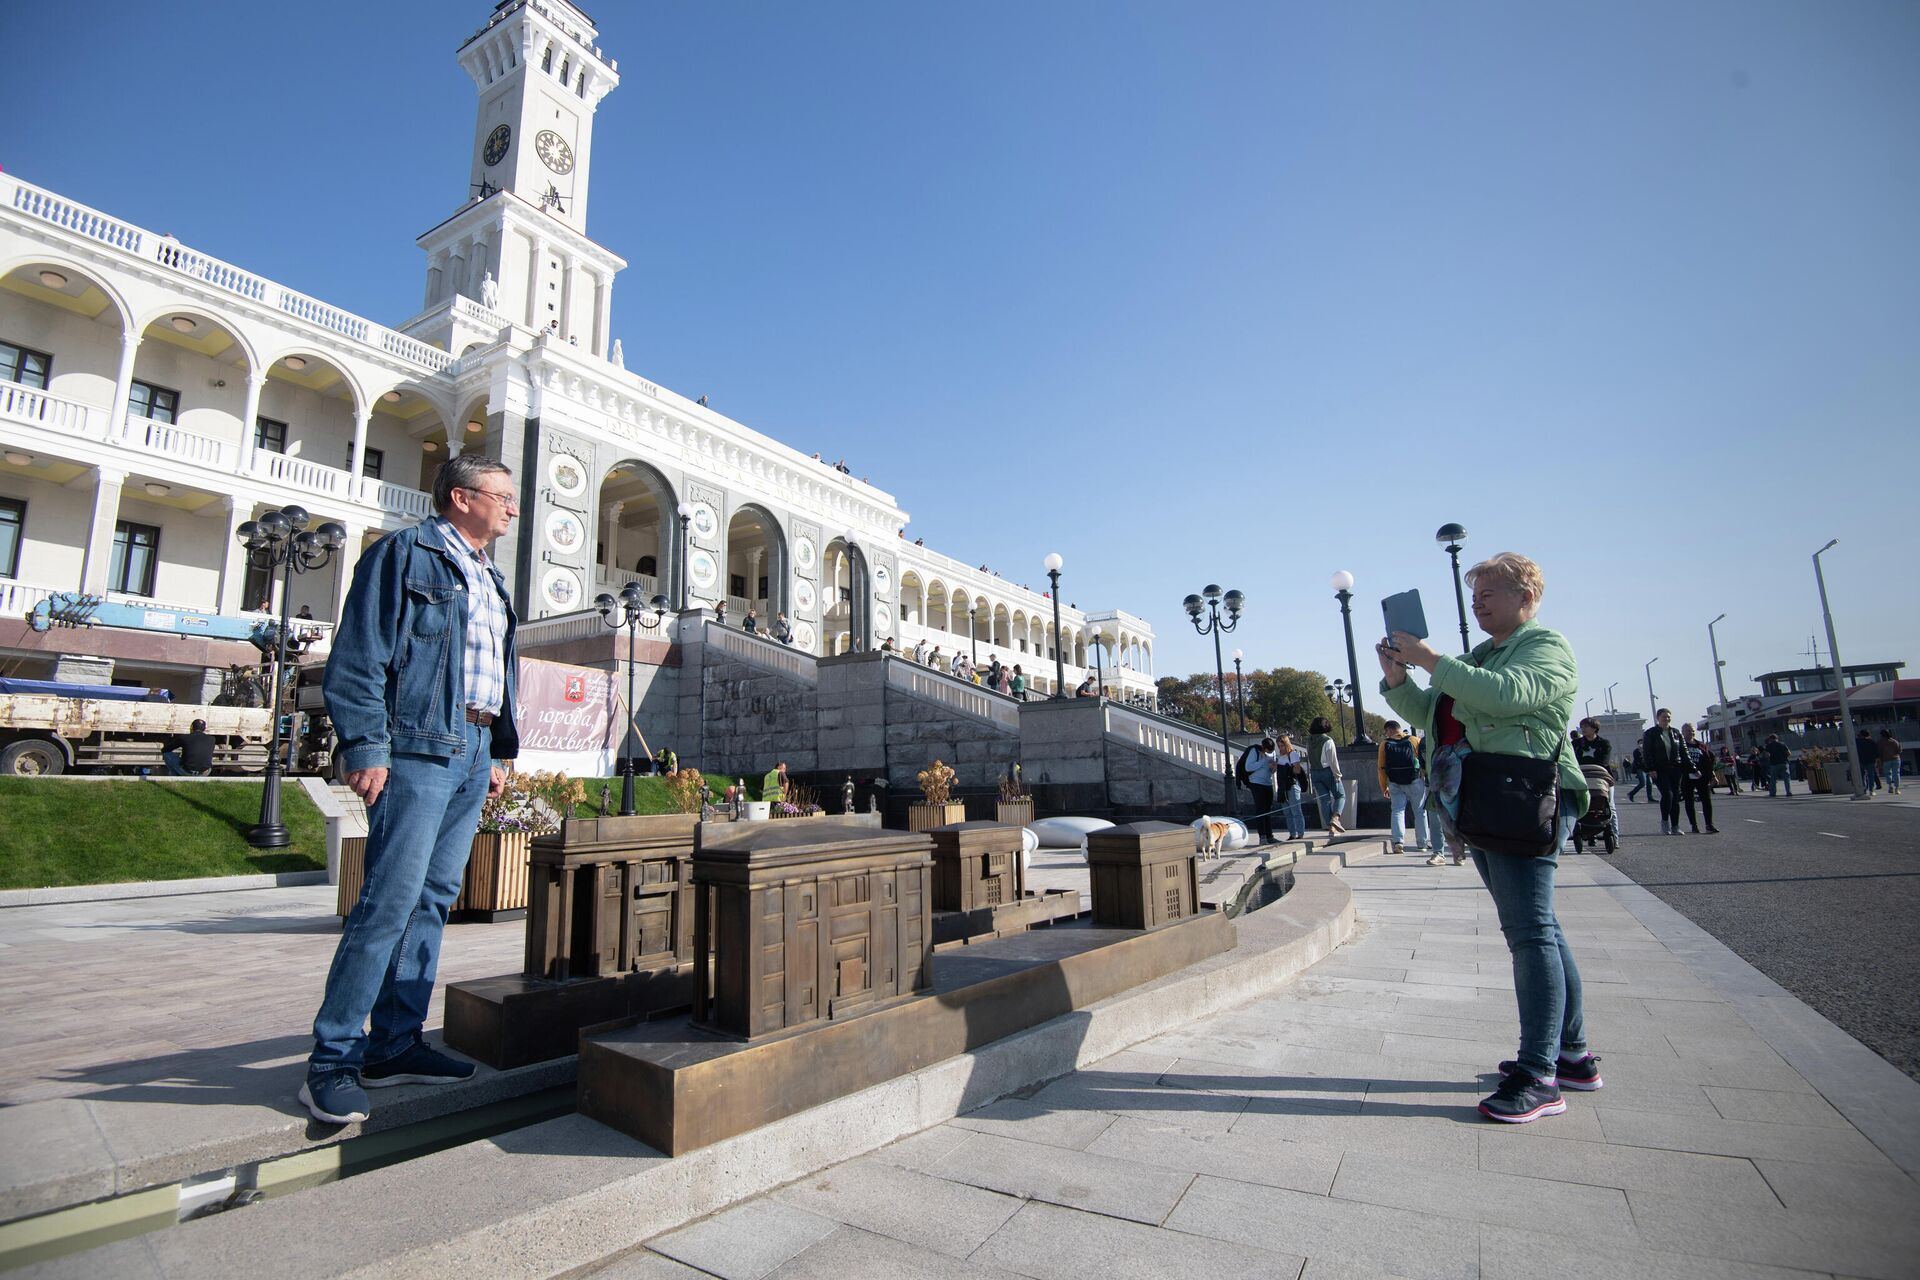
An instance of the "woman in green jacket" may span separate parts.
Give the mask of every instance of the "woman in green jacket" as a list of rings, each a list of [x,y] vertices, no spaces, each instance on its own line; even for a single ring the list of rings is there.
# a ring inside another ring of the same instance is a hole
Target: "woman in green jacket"
[[[1588,800],[1584,776],[1573,752],[1563,750],[1577,688],[1576,660],[1564,637],[1532,621],[1545,587],[1537,564],[1515,553],[1500,553],[1467,572],[1476,622],[1489,636],[1466,659],[1443,655],[1407,632],[1398,632],[1377,647],[1385,699],[1400,715],[1419,727],[1432,782],[1430,805],[1451,840],[1460,841],[1456,827],[1461,761],[1473,750],[1559,760],[1561,807],[1553,850],[1538,858],[1468,849],[1493,899],[1512,960],[1521,1031],[1518,1060],[1501,1063],[1502,1085],[1478,1107],[1490,1119],[1518,1124],[1566,1110],[1560,1089],[1595,1090],[1602,1086],[1596,1058],[1586,1050],[1580,976],[1554,910],[1553,884],[1559,851]],[[1430,674],[1425,690],[1407,679],[1411,666]]]

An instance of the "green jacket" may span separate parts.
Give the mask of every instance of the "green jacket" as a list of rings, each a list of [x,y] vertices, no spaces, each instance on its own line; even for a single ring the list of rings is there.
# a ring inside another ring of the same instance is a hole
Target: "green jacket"
[[[1572,650],[1562,635],[1531,620],[1522,623],[1500,646],[1485,640],[1472,651],[1471,661],[1447,655],[1440,657],[1426,689],[1409,680],[1392,689],[1382,680],[1380,689],[1388,704],[1402,717],[1421,729],[1423,759],[1429,757],[1439,740],[1433,723],[1440,694],[1453,697],[1455,715],[1466,729],[1469,745],[1475,750],[1548,759],[1565,744],[1578,685],[1577,666]],[[1559,770],[1561,789],[1577,798],[1582,815],[1589,804],[1587,785],[1574,751],[1561,752]]]

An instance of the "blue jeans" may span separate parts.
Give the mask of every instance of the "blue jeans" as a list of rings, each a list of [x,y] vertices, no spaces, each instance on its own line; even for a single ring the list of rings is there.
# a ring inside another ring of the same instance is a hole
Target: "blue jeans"
[[[1902,763],[1899,758],[1882,761],[1885,783],[1890,793],[1897,794],[1900,787]]]
[[[1493,898],[1502,932],[1510,951],[1520,1020],[1520,1048],[1516,1059],[1524,1069],[1544,1079],[1556,1075],[1559,1055],[1576,1056],[1586,1050],[1581,979],[1554,910],[1553,887],[1560,849],[1569,836],[1578,811],[1573,803],[1563,801],[1553,852],[1539,858],[1489,853],[1473,847],[1468,852]]]
[[[1344,811],[1345,797],[1344,780],[1329,769],[1314,768],[1311,775],[1322,820],[1330,828],[1333,821],[1341,817]]]
[[[463,752],[449,758],[393,753],[386,787],[368,813],[364,887],[344,926],[314,1025],[310,1072],[382,1062],[408,1048],[424,1022],[434,984],[444,925],[460,889],[480,810],[491,782],[490,731],[467,723]]]
[[[1408,805],[1412,805],[1416,848],[1429,847],[1428,817],[1426,810],[1427,787],[1424,779],[1416,778],[1403,784],[1389,781],[1388,796],[1391,809],[1390,824],[1390,840],[1393,845],[1403,844],[1404,829],[1403,814]]]
[[[1284,813],[1289,839],[1302,839],[1305,831],[1301,789],[1297,783],[1288,783],[1285,792]]]

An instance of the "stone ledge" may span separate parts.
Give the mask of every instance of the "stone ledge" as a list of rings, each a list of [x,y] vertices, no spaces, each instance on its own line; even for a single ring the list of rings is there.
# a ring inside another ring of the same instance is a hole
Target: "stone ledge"
[[[328,872],[324,870],[160,881],[129,882],[0,891],[0,908],[50,905],[95,901],[173,896],[324,884],[328,882]]]
[[[1096,1062],[1177,1025],[1265,994],[1332,952],[1349,937],[1354,923],[1354,901],[1331,856],[1302,858],[1293,891],[1272,906],[1237,919],[1234,948],[1164,978],[981,1048],[674,1160],[579,1116],[566,1117],[234,1213],[220,1215],[49,1263],[39,1274],[80,1277],[104,1274],[208,1278],[256,1275],[259,1258],[272,1257],[286,1274],[366,1277],[473,1275],[535,1277],[564,1275],[610,1259],[695,1218],[892,1142],[1019,1090]],[[442,1188],[439,1229],[415,1215],[394,1215],[394,1204],[418,1202],[420,1187]],[[344,1220],[358,1224],[351,1234],[337,1230]]]

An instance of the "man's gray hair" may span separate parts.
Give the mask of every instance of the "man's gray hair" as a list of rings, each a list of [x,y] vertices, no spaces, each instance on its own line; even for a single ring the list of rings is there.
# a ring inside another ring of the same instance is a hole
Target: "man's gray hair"
[[[477,453],[464,453],[441,465],[435,477],[433,494],[436,510],[443,513],[451,507],[451,494],[455,488],[478,489],[483,477],[493,474],[512,474],[510,468],[499,461]]]

